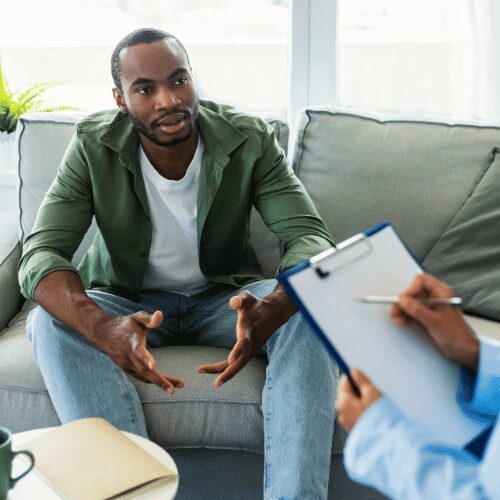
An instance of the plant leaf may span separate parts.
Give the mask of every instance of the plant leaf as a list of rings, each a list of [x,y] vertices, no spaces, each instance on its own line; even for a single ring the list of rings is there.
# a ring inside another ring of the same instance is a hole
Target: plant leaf
[[[12,92],[2,68],[0,60],[0,131],[13,132],[17,125],[17,121],[20,116],[28,112],[49,112],[59,110],[79,110],[79,108],[64,105],[60,106],[58,105],[52,106],[47,103],[43,97],[43,95],[47,90],[65,82],[57,81],[47,81],[31,84],[14,92]]]

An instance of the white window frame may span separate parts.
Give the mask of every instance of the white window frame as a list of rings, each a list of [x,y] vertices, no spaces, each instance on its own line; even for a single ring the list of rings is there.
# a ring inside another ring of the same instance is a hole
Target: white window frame
[[[291,0],[290,9],[291,21],[290,25],[289,92],[288,113],[287,118],[291,131],[291,137],[295,136],[296,122],[299,111],[307,106],[318,105],[336,105],[336,78],[337,74],[336,53],[337,27],[337,0]]]

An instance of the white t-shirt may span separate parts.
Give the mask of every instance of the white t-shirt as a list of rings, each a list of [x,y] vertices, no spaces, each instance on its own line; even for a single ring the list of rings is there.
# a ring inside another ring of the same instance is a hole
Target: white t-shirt
[[[197,235],[197,201],[200,169],[204,146],[200,137],[194,156],[183,178],[179,180],[170,180],[163,177],[157,172],[140,146],[140,163],[143,174],[153,228],[152,241],[148,262],[142,285],[143,290],[159,290],[188,295],[193,295],[202,291],[211,285],[202,273],[199,266]]]

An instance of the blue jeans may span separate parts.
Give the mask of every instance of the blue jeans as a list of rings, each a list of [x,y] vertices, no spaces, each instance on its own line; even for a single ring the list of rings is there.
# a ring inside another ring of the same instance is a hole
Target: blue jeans
[[[271,336],[264,347],[268,358],[267,375],[262,397],[265,463],[264,478],[264,497],[269,499],[286,498],[327,498],[331,448],[334,424],[334,403],[338,369],[299,313],[295,315]],[[105,354],[86,341],[82,336],[66,327],[39,306],[28,316],[27,331],[33,345],[34,354],[57,413],[62,423],[86,417],[102,417],[120,429],[147,437],[146,423],[137,391],[125,373]],[[148,292],[142,294],[140,304],[100,291],[87,291],[88,295],[104,310],[115,315],[128,315],[141,310],[152,312],[159,309],[165,314],[161,327],[146,334],[149,347],[161,347],[175,345],[207,345],[231,349],[235,342],[236,313],[229,308],[228,299],[239,291],[233,287],[217,285],[207,291],[191,297],[165,292]],[[276,285],[276,280],[265,280],[247,285],[245,289],[260,297],[270,294]]]

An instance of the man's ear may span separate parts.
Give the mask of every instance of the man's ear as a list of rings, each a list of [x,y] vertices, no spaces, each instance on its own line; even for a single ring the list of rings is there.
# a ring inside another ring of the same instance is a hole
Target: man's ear
[[[123,113],[127,113],[127,109],[124,98],[123,97],[122,91],[116,87],[112,89],[113,95],[113,96],[118,107]]]

